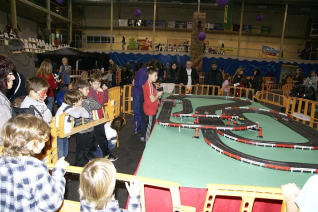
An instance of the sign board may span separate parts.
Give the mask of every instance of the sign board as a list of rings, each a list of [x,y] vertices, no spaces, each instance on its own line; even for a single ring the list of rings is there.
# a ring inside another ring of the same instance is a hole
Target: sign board
[[[303,120],[310,122],[310,116],[309,116],[299,113],[294,112],[293,115],[293,117]]]
[[[128,19],[119,19],[118,23],[119,27],[128,27]]]

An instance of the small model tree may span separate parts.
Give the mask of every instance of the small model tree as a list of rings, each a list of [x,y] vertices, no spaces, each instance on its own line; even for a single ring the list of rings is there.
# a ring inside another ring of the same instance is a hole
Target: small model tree
[[[135,38],[130,38],[128,44],[128,49],[131,50],[136,50],[137,48],[137,44]]]

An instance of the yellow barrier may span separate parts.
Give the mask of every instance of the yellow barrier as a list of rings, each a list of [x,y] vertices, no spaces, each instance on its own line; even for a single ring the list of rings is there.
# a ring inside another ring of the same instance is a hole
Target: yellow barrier
[[[226,94],[222,88],[220,94],[220,95],[225,96],[237,97],[249,99],[253,100],[254,93],[254,89],[241,87],[228,86],[228,90]]]
[[[286,114],[292,116],[295,120],[300,121],[304,124],[308,125],[311,127],[318,129],[318,119],[316,113],[318,105],[318,102],[300,98],[293,97],[289,97],[287,98],[286,99],[286,104],[285,106],[286,110]]]
[[[213,184],[207,184],[208,191],[206,197],[204,208],[203,212],[212,212],[214,203],[216,196],[222,196],[241,197],[242,201],[241,205],[240,212],[251,212],[252,210],[255,199],[259,199],[282,200],[282,205],[281,212],[286,212],[286,206],[285,202],[284,197],[280,188],[261,187],[257,186],[245,186],[235,185]]]
[[[260,102],[274,105],[282,107],[284,107],[286,103],[286,97],[280,94],[275,93],[266,91],[259,91],[255,94],[254,98]]]
[[[311,127],[318,129],[318,118],[316,114],[316,112],[318,108],[318,102],[305,99],[301,98],[291,97],[287,97],[284,95],[282,95],[270,92],[264,91],[260,91],[262,92],[257,92],[257,94],[253,97],[256,99],[261,102],[270,104],[285,108],[285,113],[296,120],[296,121],[300,121],[304,124],[308,125]]]
[[[215,96],[219,95],[220,89],[220,87],[219,86],[211,85],[191,85],[189,88],[187,85],[179,84],[177,85],[175,85],[174,92],[174,94],[184,95],[186,94],[205,95],[211,95]]]
[[[145,211],[145,207],[144,186],[147,185],[162,188],[169,189],[170,191],[171,196],[172,200],[173,211],[177,212],[195,212],[196,210],[194,207],[186,206],[181,205],[180,195],[179,188],[180,190],[180,185],[179,183],[161,180],[143,177],[125,174],[121,173],[117,173],[116,176],[116,180],[119,181],[124,182],[128,182],[132,179],[137,177],[140,181],[142,186],[141,193],[141,199],[142,211],[144,212]],[[79,206],[79,202],[65,200],[64,203],[61,208],[60,211],[70,211],[69,209],[73,209],[71,211],[78,211]],[[83,168],[81,167],[69,166],[66,171],[70,173],[79,174],[81,173]],[[49,168],[52,169],[54,168],[53,164],[48,164]]]
[[[115,73],[116,77],[116,85],[120,85],[121,81],[121,70],[117,70]]]
[[[132,105],[133,100],[132,97],[132,90],[133,86],[131,85],[124,85],[122,89],[122,100],[121,104],[122,104],[121,108],[121,112],[125,115],[125,114],[129,114],[131,115],[133,114]]]
[[[282,90],[282,86],[281,84],[267,83],[263,83],[262,88],[262,90],[270,91],[271,90]]]
[[[282,86],[282,92],[284,96],[289,96],[290,92],[293,87],[293,84],[289,83]]]
[[[108,96],[109,100],[114,100],[115,102],[114,109],[115,117],[118,117],[120,115],[121,111],[121,89],[118,85],[117,87],[110,88],[108,91]]]

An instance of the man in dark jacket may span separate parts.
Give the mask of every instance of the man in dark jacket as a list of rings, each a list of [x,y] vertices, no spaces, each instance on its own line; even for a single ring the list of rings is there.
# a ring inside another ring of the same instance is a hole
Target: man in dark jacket
[[[189,86],[197,84],[199,83],[199,79],[197,71],[193,68],[192,67],[192,63],[189,59],[186,63],[186,67],[185,69],[181,69],[179,75],[179,83],[184,84],[182,85],[187,85],[187,87],[191,87]]]
[[[218,69],[217,64],[215,61],[211,63],[211,69],[206,72],[205,77],[205,84],[208,85],[214,85],[222,87],[223,80],[223,76],[221,71]],[[209,92],[209,94],[212,94],[212,88]],[[217,88],[215,91],[217,95]]]
[[[223,82],[223,78],[222,73],[218,68],[216,62],[212,62],[211,67],[211,68],[207,73],[206,71],[205,78],[205,84],[208,85],[216,85],[221,87]]]
[[[254,77],[251,83],[252,84],[252,88],[253,88],[255,92],[263,90],[262,89],[263,77],[261,73],[261,70],[257,68],[257,69],[254,70]]]

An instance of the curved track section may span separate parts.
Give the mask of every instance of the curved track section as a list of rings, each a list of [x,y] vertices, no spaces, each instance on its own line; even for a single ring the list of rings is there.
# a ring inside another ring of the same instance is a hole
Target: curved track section
[[[251,121],[245,117],[244,113],[252,113],[250,112],[266,115],[272,118],[286,126],[306,138],[309,141],[305,143],[289,143],[288,141],[278,142],[259,140],[247,139],[231,132],[216,131],[221,135],[229,138],[236,141],[245,143],[259,146],[272,147],[290,148],[306,150],[318,150],[318,132],[314,129],[301,123],[294,120],[285,114],[276,111],[258,108],[240,107],[228,107],[223,109],[223,112],[230,116],[238,116],[244,119],[242,122],[246,125],[258,124]]]
[[[285,114],[274,111],[263,109],[246,107],[252,103],[249,101],[236,98],[226,98],[234,101],[234,103],[197,107],[194,115],[187,115],[193,112],[191,101],[185,98],[189,97],[194,98],[203,98],[196,96],[179,96],[175,95],[167,98],[170,99],[181,100],[184,107],[182,111],[172,114],[175,116],[181,116],[196,117],[196,120],[194,124],[186,124],[170,122],[170,118],[174,104],[172,101],[167,101],[163,103],[162,109],[158,117],[158,121],[160,125],[172,127],[201,129],[205,142],[214,149],[221,153],[237,160],[262,167],[294,172],[303,172],[318,173],[318,164],[314,164],[287,162],[270,160],[257,157],[243,153],[232,148],[223,143],[220,138],[219,135],[229,138],[236,141],[248,144],[258,145],[268,147],[275,147],[292,148],[306,150],[314,150],[318,149],[318,145],[316,140],[318,133],[317,131],[292,119]],[[258,129],[258,124],[247,119],[244,115],[244,113],[252,112],[267,115],[275,119],[298,133],[303,135],[309,141],[306,143],[298,143],[278,142],[254,140],[241,137],[231,132],[237,130]],[[222,116],[231,119],[243,118],[240,126],[231,126],[225,125],[221,118]],[[223,114],[220,116],[216,116],[215,111],[223,109]],[[214,97],[205,97],[208,99],[221,99]],[[228,130],[226,133],[223,131]]]

